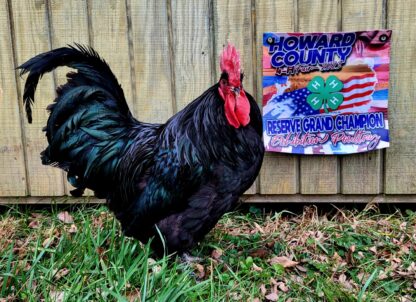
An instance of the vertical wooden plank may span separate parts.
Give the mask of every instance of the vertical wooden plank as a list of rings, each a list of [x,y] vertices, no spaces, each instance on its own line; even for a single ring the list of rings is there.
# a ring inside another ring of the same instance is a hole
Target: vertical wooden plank
[[[51,0],[49,3],[49,10],[51,29],[51,42],[52,48],[64,47],[75,42],[81,44],[88,46],[89,42],[87,4],[86,0],[77,0],[67,1]],[[66,73],[71,69],[61,67],[54,71],[55,83],[58,86],[66,82]],[[74,189],[66,180],[66,172],[65,174],[64,181],[65,191],[68,196],[70,190]],[[87,195],[91,195],[90,190]]]
[[[262,41],[264,32],[291,32],[295,31],[295,26],[296,0],[286,0],[282,1],[266,0],[258,0],[255,2],[256,14],[256,44],[257,60],[256,64],[257,74],[257,100],[261,106],[262,94]],[[298,156],[288,154],[270,153],[266,153],[260,175],[260,194],[294,194],[298,192]]]
[[[255,86],[255,55],[253,52],[253,38],[252,7],[251,0],[237,1],[228,0],[226,1],[214,0],[213,6],[214,34],[214,43],[215,47],[214,52],[215,81],[218,81],[220,76],[219,61],[219,57],[224,47],[229,41],[234,44],[240,53],[242,62],[242,67],[244,74],[244,89],[255,97],[256,93]],[[256,186],[255,182],[246,193],[249,194],[256,194]]]
[[[227,1],[214,0],[213,11],[215,48],[214,52],[215,72],[216,76],[214,80],[218,81],[220,76],[219,57],[224,47],[229,41],[234,44],[240,53],[242,62],[242,67],[244,74],[244,89],[254,96],[255,94],[255,74],[254,70],[255,66],[252,41],[253,37],[253,33],[251,7],[251,0],[238,1],[226,0]]]
[[[300,163],[300,185],[302,194],[334,194],[338,192],[339,179],[338,160],[336,156],[301,156]],[[336,31],[338,28],[338,1],[328,0],[316,0],[312,1],[306,0],[299,0],[298,7],[298,23],[299,31],[304,32],[313,32]]]
[[[128,35],[128,25],[126,1],[98,0],[88,0],[90,18],[91,22],[90,34],[91,36],[91,43],[94,48],[106,61],[122,86],[125,96],[131,110],[134,113],[133,95],[131,77]],[[145,40],[140,40],[144,43],[148,42]]]
[[[128,0],[130,11],[132,29],[132,41],[134,61],[135,82],[137,98],[135,105],[137,108],[134,112],[138,112],[136,116],[139,120],[147,122],[164,122],[171,117],[173,112],[170,58],[169,42],[168,35],[168,18],[166,1],[138,0]]]
[[[26,195],[26,176],[24,155],[20,117],[16,83],[16,80],[13,74],[14,65],[12,60],[13,56],[13,49],[11,37],[11,27],[9,22],[8,5],[6,0],[0,1],[0,26],[2,29],[0,32],[0,44],[2,47],[0,54],[0,150],[0,196],[22,196]]]
[[[180,111],[189,103],[201,94],[212,85],[212,64],[211,59],[212,47],[212,43],[210,35],[210,19],[209,0],[197,1],[186,0],[182,1],[172,1],[172,12],[173,54],[174,70],[173,70],[175,86],[176,111]]]
[[[45,109],[48,104],[52,102],[55,97],[53,80],[51,74],[47,74],[42,79],[39,84],[35,97],[36,101],[33,110],[33,124],[28,125],[25,118],[24,124],[24,129],[26,140],[27,165],[29,188],[29,194],[33,196],[59,196],[64,194],[63,175],[60,170],[52,167],[41,165],[40,152],[45,149],[47,142],[42,129],[46,122],[48,114]],[[50,43],[47,5],[46,1],[32,0],[30,1],[10,1],[11,9],[13,12],[13,24],[15,31],[15,44],[16,60],[19,65],[34,56],[50,49]],[[24,85],[24,79],[21,79],[19,83],[22,92]]]
[[[345,194],[373,194],[380,193],[382,189],[382,151],[378,150],[372,152],[343,156],[341,159],[341,192]],[[384,28],[384,24],[383,3],[377,0],[342,0],[342,31],[352,31]]]
[[[413,63],[416,62],[416,57],[415,53],[416,45],[416,29],[415,25],[416,13],[415,7],[416,1],[395,0],[388,2],[388,22],[387,26],[393,30],[392,50],[391,51],[392,57],[390,89],[389,94],[389,122],[391,142],[391,147],[386,149],[385,164],[385,193],[392,194],[412,194],[416,193],[416,154],[415,150],[416,140],[416,107],[414,104],[416,97],[416,91],[414,82],[416,78],[416,70]]]

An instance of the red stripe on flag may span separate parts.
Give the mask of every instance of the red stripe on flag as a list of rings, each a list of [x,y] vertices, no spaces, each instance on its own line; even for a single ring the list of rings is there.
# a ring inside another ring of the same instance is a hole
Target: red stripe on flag
[[[370,102],[370,100],[367,100],[363,101],[349,104],[347,105],[343,105],[339,106],[336,110],[342,110],[342,109],[358,107],[366,104]]]
[[[371,95],[373,92],[373,90],[369,90],[371,91],[368,91],[361,93],[354,94],[348,97],[346,97],[345,96],[344,101],[347,101],[362,97]]]
[[[365,88],[371,86],[372,86],[376,83],[374,82],[367,82],[369,83],[357,84],[356,84],[348,88],[342,89],[341,92],[343,93],[351,91],[355,89]]]
[[[349,109],[354,110],[355,108],[355,111],[347,112],[343,112],[339,114],[350,114],[357,113],[356,108],[357,107],[368,104],[371,100],[368,100],[367,98],[367,100],[359,102],[353,103],[351,103],[347,105],[342,105],[337,108],[338,109],[333,110],[329,108],[328,109],[329,112],[338,111],[346,109]],[[325,111],[324,109],[320,109],[320,113],[325,113]]]
[[[374,77],[374,74],[372,73],[368,73],[370,74],[366,74],[357,76],[353,76],[347,79],[344,83],[346,83],[353,80],[360,79],[369,78]]]

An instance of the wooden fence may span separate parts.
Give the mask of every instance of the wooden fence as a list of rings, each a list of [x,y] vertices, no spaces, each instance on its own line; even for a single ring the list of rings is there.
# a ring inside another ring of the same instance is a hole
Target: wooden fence
[[[414,202],[416,190],[416,153],[415,149],[416,111],[415,101],[416,59],[416,1],[400,0],[161,0],[58,0],[0,0],[0,197],[30,196],[64,196],[71,190],[64,175],[59,169],[42,166],[38,155],[47,143],[42,130],[48,115],[44,108],[54,99],[54,86],[63,81],[66,70],[59,70],[52,75],[46,75],[39,86],[33,124],[27,124],[22,108],[22,96],[23,81],[14,70],[16,66],[38,53],[74,42],[92,45],[108,62],[121,83],[133,112],[138,119],[149,122],[163,122],[217,81],[219,76],[218,57],[225,43],[230,40],[241,50],[245,75],[245,88],[256,96],[261,104],[261,38],[263,32],[360,30],[387,28],[393,29],[392,56],[389,104],[389,122],[392,146],[385,150],[346,156],[301,156],[267,153],[257,183],[248,192],[252,194],[257,193],[257,200],[286,200],[290,201],[305,200],[312,194],[330,194],[328,201],[338,196],[347,201],[368,200],[367,196],[392,193],[390,201],[402,200],[398,196]]]

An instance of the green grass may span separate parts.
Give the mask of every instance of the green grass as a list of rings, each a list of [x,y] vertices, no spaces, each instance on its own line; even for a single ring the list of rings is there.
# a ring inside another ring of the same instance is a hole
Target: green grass
[[[416,213],[409,210],[392,214],[380,214],[375,208],[360,212],[356,210],[339,210],[319,215],[315,207],[309,207],[299,214],[280,212],[263,213],[255,207],[246,213],[237,212],[226,215],[202,243],[193,250],[193,254],[202,258],[201,262],[190,265],[182,264],[175,255],[153,260],[149,246],[121,235],[119,224],[103,206],[75,207],[66,209],[73,218],[73,223],[64,223],[56,216],[63,210],[53,206],[47,210],[13,207],[6,208],[0,215],[0,301],[140,301],[416,301]]]

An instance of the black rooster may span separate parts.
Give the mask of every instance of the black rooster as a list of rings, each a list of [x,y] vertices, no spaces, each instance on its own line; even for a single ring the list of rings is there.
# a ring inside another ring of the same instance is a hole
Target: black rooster
[[[57,98],[47,108],[51,113],[44,129],[49,145],[41,154],[42,164],[56,166],[68,172],[68,180],[76,189],[70,192],[75,196],[81,196],[85,188],[92,189],[97,197],[107,199],[110,208],[121,223],[124,233],[145,242],[160,231],[164,238],[169,252],[185,252],[209,232],[224,213],[233,209],[242,194],[252,185],[260,169],[264,153],[261,115],[255,100],[243,90],[239,54],[233,46],[229,45],[224,49],[220,59],[222,75],[220,81],[163,124],[151,124],[137,121],[130,112],[121,87],[109,67],[92,48],[77,45],[57,49],[38,55],[18,67],[22,75],[28,72],[23,98],[29,123],[33,120],[31,110],[37,85],[42,75],[60,66],[68,66],[78,70],[67,74],[67,83],[57,89]],[[162,242],[156,239],[152,244],[156,252],[163,253]]]

